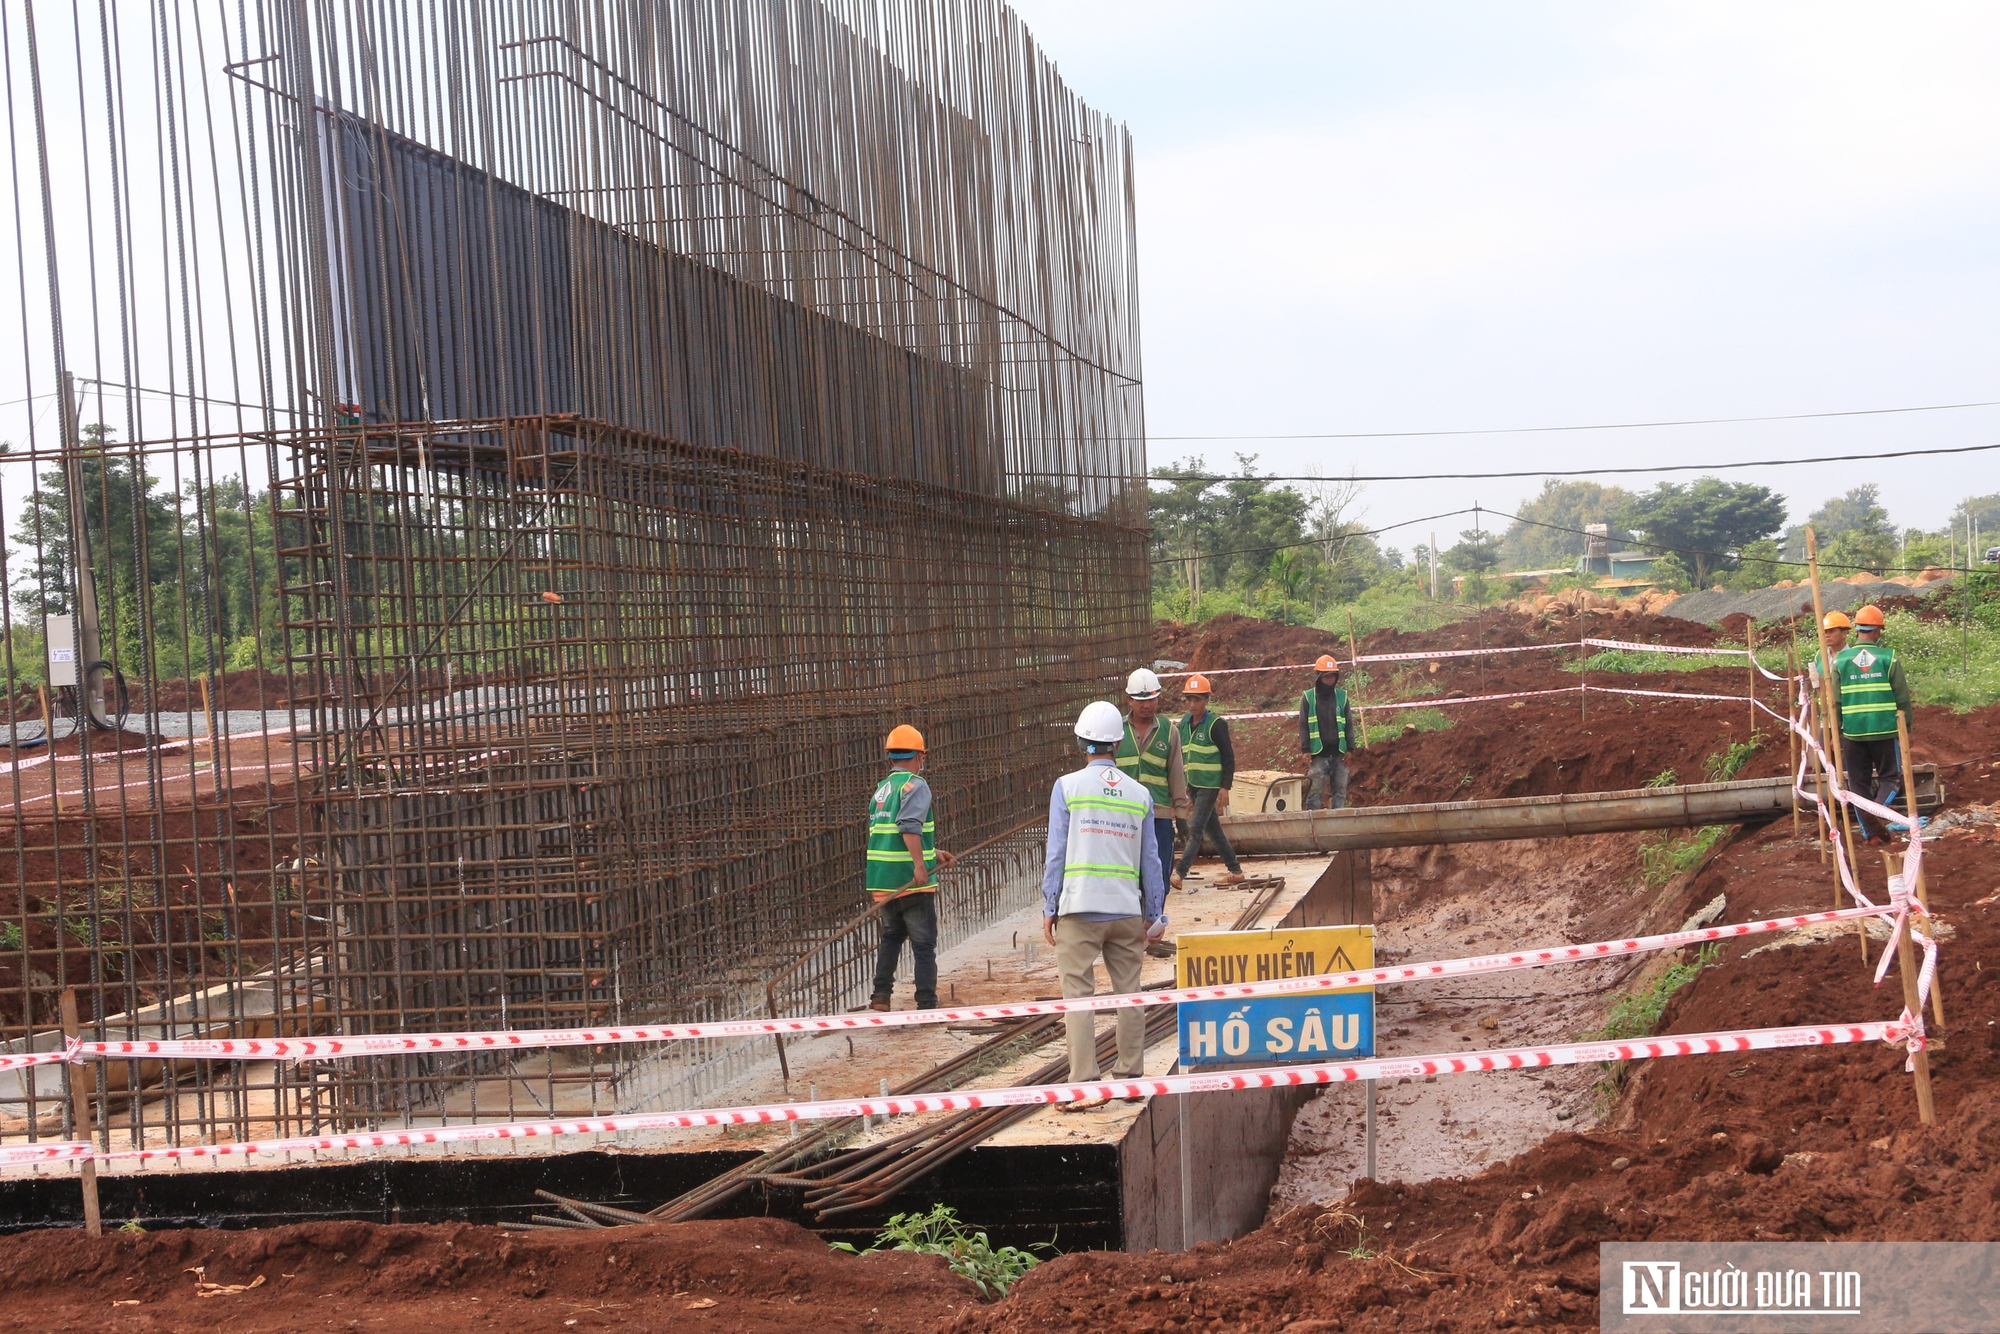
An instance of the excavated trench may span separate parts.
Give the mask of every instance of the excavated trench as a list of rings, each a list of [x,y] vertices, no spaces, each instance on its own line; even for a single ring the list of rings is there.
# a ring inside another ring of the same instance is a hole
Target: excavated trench
[[[1377,960],[1386,963],[1442,958],[1675,929],[1694,911],[1686,902],[1695,870],[1649,886],[1641,873],[1641,846],[1686,833],[1664,832],[1389,849],[1373,853]],[[1471,1175],[1527,1150],[1558,1130],[1586,1130],[1612,1109],[1597,1066],[1571,1066],[1455,1078],[1397,1079],[1377,1086],[1377,1179],[1410,1182]],[[1618,996],[1644,987],[1675,956],[1650,956],[1384,987],[1377,994],[1378,1049],[1385,1055],[1415,1055],[1573,1041],[1599,1026]],[[1364,1085],[1332,1087],[1299,1113],[1272,1201],[1274,1217],[1299,1204],[1339,1199],[1364,1175]]]

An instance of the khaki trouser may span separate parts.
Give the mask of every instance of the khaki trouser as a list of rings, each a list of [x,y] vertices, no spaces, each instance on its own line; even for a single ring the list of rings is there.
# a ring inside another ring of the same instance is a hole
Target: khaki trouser
[[[1101,953],[1114,995],[1140,991],[1146,927],[1141,916],[1093,922],[1076,916],[1060,916],[1056,924],[1056,957],[1064,998],[1087,997],[1095,993],[1094,963]],[[1086,1082],[1101,1078],[1096,1053],[1095,1014],[1085,1013],[1065,1016],[1072,1082]],[[1113,1078],[1137,1078],[1143,1075],[1144,1013],[1136,1008],[1119,1009],[1116,1016],[1117,1050]]]

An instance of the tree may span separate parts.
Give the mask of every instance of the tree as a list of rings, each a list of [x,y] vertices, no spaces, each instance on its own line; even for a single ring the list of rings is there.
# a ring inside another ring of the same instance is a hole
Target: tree
[[[1642,546],[1653,551],[1675,551],[1680,560],[1693,562],[1693,584],[1706,587],[1712,571],[1735,567],[1735,551],[1744,544],[1775,535],[1786,517],[1785,500],[1767,488],[1747,483],[1727,483],[1712,477],[1702,477],[1689,484],[1663,483],[1633,499],[1621,521],[1642,531]]]
[[[1652,564],[1647,574],[1656,587],[1680,593],[1686,593],[1694,587],[1694,581],[1685,564],[1673,553],[1669,552],[1658,557]]]
[[[1879,487],[1874,484],[1864,484],[1828,499],[1801,524],[1785,530],[1784,555],[1788,560],[1805,561],[1807,554],[1804,532],[1807,526],[1812,527],[1820,551],[1824,554],[1835,539],[1850,531],[1861,530],[1874,538],[1887,533],[1893,545],[1894,536],[1886,512],[1879,504]]]
[[[1586,551],[1583,530],[1590,523],[1612,523],[1632,503],[1633,495],[1623,488],[1586,481],[1549,481],[1545,483],[1540,494],[1520,504],[1517,518],[1501,539],[1501,561],[1507,570],[1571,567]],[[1627,535],[1614,529],[1613,541],[1627,541]],[[1537,523],[1554,527],[1537,527]]]
[[[1441,562],[1452,571],[1482,575],[1499,565],[1501,539],[1498,535],[1475,530],[1464,530],[1459,534],[1461,542],[1441,554]]]
[[[1726,582],[1731,589],[1738,591],[1754,591],[1767,588],[1782,578],[1791,577],[1790,567],[1781,563],[1778,542],[1768,539],[1761,539],[1743,545],[1740,551],[1738,568]]]

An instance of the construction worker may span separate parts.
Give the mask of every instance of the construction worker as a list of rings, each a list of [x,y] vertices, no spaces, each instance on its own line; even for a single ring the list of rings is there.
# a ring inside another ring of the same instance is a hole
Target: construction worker
[[[1227,721],[1208,709],[1212,686],[1205,677],[1195,672],[1183,683],[1182,692],[1188,711],[1179,724],[1179,737],[1192,812],[1183,829],[1183,849],[1169,881],[1174,888],[1181,888],[1190,867],[1202,848],[1205,834],[1212,839],[1229,873],[1216,882],[1220,887],[1242,883],[1244,879],[1238,859],[1219,823],[1218,814],[1226,812],[1235,770],[1235,759]]]
[[[890,1011],[894,977],[905,940],[911,944],[914,964],[916,1009],[937,1009],[936,943],[938,934],[934,869],[956,865],[955,855],[935,847],[935,819],[931,789],[920,775],[926,759],[925,739],[915,727],[901,723],[890,732],[884,745],[891,771],[873,792],[869,808],[865,883],[882,924],[870,1010]]]
[[[1187,819],[1192,813],[1180,734],[1172,720],[1161,722],[1158,711],[1162,684],[1151,669],[1138,668],[1129,675],[1126,685],[1129,715],[1116,756],[1116,766],[1145,785],[1153,801],[1155,815],[1154,834],[1158,842],[1158,855],[1163,868],[1174,864],[1175,818]]]
[[[1045,939],[1054,947],[1064,997],[1085,997],[1095,993],[1095,962],[1102,955],[1114,995],[1139,991],[1146,943],[1164,936],[1166,887],[1158,841],[1153,835],[1154,805],[1148,786],[1125,773],[1114,760],[1121,745],[1131,737],[1130,728],[1115,706],[1101,701],[1086,705],[1073,729],[1088,758],[1085,766],[1056,780],[1051,794],[1043,887]],[[1080,1083],[1099,1079],[1093,1013],[1065,1016],[1071,1079]],[[1142,1077],[1144,1017],[1138,1009],[1118,1010],[1115,1079]],[[1064,1111],[1086,1110],[1109,1101],[1102,1097],[1065,1105]]]
[[[1880,608],[1871,604],[1861,608],[1852,619],[1854,643],[1841,649],[1833,659],[1833,679],[1839,690],[1842,760],[1849,790],[1890,807],[1900,794],[1901,760],[1898,743],[1897,715],[1902,713],[1906,730],[1914,730],[1910,693],[1902,666],[1893,649],[1880,642],[1885,619]],[[1877,841],[1867,817],[1855,811],[1858,827],[1867,842]]]
[[[1345,809],[1350,775],[1346,758],[1354,732],[1347,694],[1339,685],[1341,669],[1333,656],[1325,653],[1315,661],[1316,683],[1302,694],[1299,713],[1300,745],[1308,761],[1308,778],[1305,809]]]

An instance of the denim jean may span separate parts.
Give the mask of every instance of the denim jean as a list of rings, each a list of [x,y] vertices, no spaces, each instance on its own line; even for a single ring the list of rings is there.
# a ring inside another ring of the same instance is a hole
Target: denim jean
[[[1158,848],[1163,877],[1169,874],[1174,863],[1176,836],[1175,823],[1174,818],[1156,816],[1154,820],[1154,831]]]
[[[895,973],[905,939],[911,943],[914,964],[916,1008],[933,1009],[937,1007],[937,977],[936,948],[938,929],[935,892],[910,893],[884,902],[878,907],[882,926],[873,991],[874,996],[889,997],[892,992]]]
[[[1215,809],[1221,789],[1192,788],[1190,792],[1194,809],[1185,831],[1185,844],[1178,863],[1174,866],[1174,874],[1185,876],[1201,849],[1206,833],[1231,874],[1241,874],[1241,868],[1235,853],[1220,825]]]
[[[1346,809],[1349,778],[1349,770],[1345,755],[1337,751],[1326,751],[1312,757],[1309,766],[1305,806],[1307,810],[1324,809]]]

